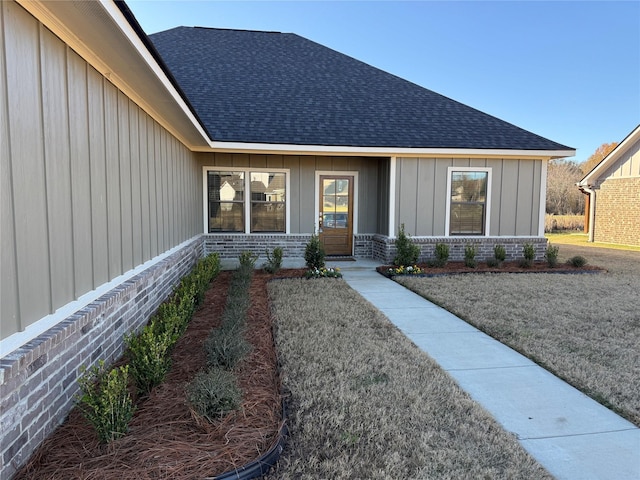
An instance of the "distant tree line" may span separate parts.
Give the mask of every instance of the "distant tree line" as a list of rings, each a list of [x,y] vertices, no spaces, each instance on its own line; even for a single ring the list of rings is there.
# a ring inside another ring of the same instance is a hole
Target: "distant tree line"
[[[547,175],[546,213],[558,215],[577,215],[584,214],[585,202],[585,196],[577,189],[576,184],[619,144],[617,142],[603,144],[585,161],[579,164],[575,162],[562,159],[551,161],[548,166]]]

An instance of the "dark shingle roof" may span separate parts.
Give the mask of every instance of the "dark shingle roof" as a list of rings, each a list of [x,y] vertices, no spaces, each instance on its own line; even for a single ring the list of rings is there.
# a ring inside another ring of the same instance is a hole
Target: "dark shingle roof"
[[[227,142],[368,147],[502,149],[537,150],[566,150],[570,148],[546,139],[311,41],[294,34],[187,27],[180,27],[148,36],[153,43],[201,119],[213,141]]]

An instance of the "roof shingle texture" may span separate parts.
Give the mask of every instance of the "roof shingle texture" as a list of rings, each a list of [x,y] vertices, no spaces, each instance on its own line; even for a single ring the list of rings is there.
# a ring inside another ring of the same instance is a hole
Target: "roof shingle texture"
[[[567,150],[567,147],[546,139],[321,45],[294,34],[191,27],[179,27],[148,36],[197,113],[213,141],[230,142],[326,146],[544,150]]]

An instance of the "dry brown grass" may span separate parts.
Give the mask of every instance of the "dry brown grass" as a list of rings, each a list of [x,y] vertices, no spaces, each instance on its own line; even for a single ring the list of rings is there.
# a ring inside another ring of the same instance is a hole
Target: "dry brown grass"
[[[380,313],[341,280],[322,279],[318,280],[281,280],[269,285],[276,325],[276,339],[284,388],[289,392],[290,439],[277,469],[270,479],[352,479],[357,478],[418,479],[501,478],[541,479],[550,477],[520,446],[515,438],[506,432],[456,385],[454,381],[425,354],[416,347]]]
[[[640,312],[638,301],[640,288],[640,256],[637,252],[567,246],[560,248],[560,261],[579,254],[588,259],[590,264],[606,268],[608,273],[571,275],[537,274],[499,274],[465,275],[431,278],[400,278],[400,283],[442,306],[497,339],[529,357],[595,399],[617,411],[636,424],[640,425]]]

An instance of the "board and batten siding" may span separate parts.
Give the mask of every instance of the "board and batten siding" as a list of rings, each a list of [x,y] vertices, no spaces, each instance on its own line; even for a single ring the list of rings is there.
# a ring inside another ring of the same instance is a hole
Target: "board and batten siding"
[[[290,176],[290,222],[291,234],[308,234],[313,233],[315,222],[316,171],[329,171],[338,174],[342,171],[351,172],[358,172],[358,233],[379,233],[379,212],[387,202],[387,197],[379,194],[379,178],[380,163],[388,165],[389,160],[384,158],[313,156],[277,155],[215,153],[198,153],[198,159],[202,167],[227,167],[266,169],[288,169]]]
[[[626,153],[604,172],[599,177],[600,182],[609,179],[634,178],[640,177],[640,140],[638,140],[627,149]]]
[[[201,170],[190,151],[98,72],[20,6],[12,2],[0,2],[0,69],[6,79],[0,91],[1,165],[1,327],[3,339],[18,332],[73,300],[200,233],[202,222]]]
[[[538,236],[540,205],[540,187],[542,180],[543,160],[504,159],[412,158],[397,158],[395,215],[396,223],[396,231],[402,223],[409,235],[422,236],[445,236],[448,171],[448,167],[467,167],[490,168],[492,188],[491,194],[489,236]]]

